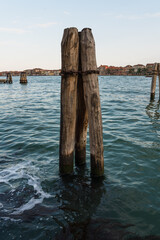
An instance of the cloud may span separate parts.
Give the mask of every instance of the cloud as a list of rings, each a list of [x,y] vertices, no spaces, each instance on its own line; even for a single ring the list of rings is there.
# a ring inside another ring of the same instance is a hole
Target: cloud
[[[158,13],[154,13],[150,14],[151,13],[144,14],[147,16],[145,17],[154,18],[159,18],[160,16],[160,12],[156,12]]]
[[[20,34],[28,32],[26,30],[18,28],[8,28],[0,27],[0,32],[14,33]]]
[[[20,43],[19,43],[16,41],[9,40],[7,41],[0,41],[0,46],[13,46],[18,45],[18,47]]]
[[[118,14],[120,15],[116,15],[115,18],[120,19],[134,20],[142,19],[143,17],[142,16],[134,15],[130,15]]]
[[[66,15],[70,15],[70,12],[66,11],[64,11],[65,16]]]
[[[160,12],[151,13],[137,14],[133,14],[129,15],[127,14],[117,14],[112,12],[108,12],[108,13],[103,14],[103,16],[111,18],[121,19],[124,20],[122,19],[129,20],[134,20],[147,19],[160,18]]]
[[[147,13],[139,15],[127,15],[123,14],[115,15],[113,16],[118,19],[135,20],[143,19],[156,18],[160,18],[160,12],[156,12],[158,13]]]
[[[7,41],[0,41],[0,46],[6,46],[11,44]]]
[[[11,23],[16,24],[20,22],[17,20],[15,20]]]
[[[56,22],[49,22],[47,23],[37,24],[31,27],[35,27],[46,28],[50,27],[54,25],[58,25],[57,24]]]

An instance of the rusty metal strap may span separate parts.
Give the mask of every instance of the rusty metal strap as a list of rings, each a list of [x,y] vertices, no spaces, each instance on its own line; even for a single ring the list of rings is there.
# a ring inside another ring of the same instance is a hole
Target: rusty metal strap
[[[160,72],[156,70],[152,70],[152,74],[154,75],[158,75],[159,73]]]
[[[78,74],[82,75],[95,74],[99,74],[99,70],[88,70],[86,71],[61,71],[60,75],[62,76],[73,75],[80,75]]]
[[[83,72],[82,70],[81,74],[83,75],[84,73],[84,75],[93,74],[99,74],[99,70],[88,70]]]
[[[78,75],[79,72],[77,71],[61,71],[60,75],[62,76],[73,75]]]

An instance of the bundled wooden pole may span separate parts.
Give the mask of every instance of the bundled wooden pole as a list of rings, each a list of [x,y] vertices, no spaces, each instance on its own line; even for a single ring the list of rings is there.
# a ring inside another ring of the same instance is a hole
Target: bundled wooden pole
[[[157,70],[158,65],[156,62],[153,67],[153,73],[152,77],[151,90],[150,100],[153,101],[155,97],[156,83],[157,76],[157,72],[158,68]]]
[[[27,82],[27,77],[26,72],[21,72],[20,77],[20,83],[22,84],[26,84]]]
[[[80,51],[81,47],[79,44],[79,70],[77,88],[77,113],[76,130],[76,134],[75,153],[75,163],[77,166],[84,165],[86,162],[86,146],[87,136],[88,118],[88,114],[84,98],[84,86],[81,71],[82,71],[81,62],[81,56]],[[80,42],[81,33],[79,33],[79,40]]]
[[[12,75],[9,71],[9,73],[7,73],[7,81],[6,79],[7,83],[12,84]]]
[[[60,153],[59,166],[61,174],[71,174],[73,171],[73,160],[75,144],[75,136],[76,118],[77,96],[77,82],[78,76],[77,71],[78,73],[79,50],[79,43],[78,30],[75,28],[68,28],[64,30],[63,38],[61,43],[62,57],[62,69],[61,92],[61,111],[60,134]]]
[[[159,84],[159,102],[160,100],[160,63],[158,63],[158,72]]]
[[[103,146],[103,141],[102,124],[101,109],[100,102],[99,89],[97,69],[95,50],[95,44],[91,29],[87,28],[86,28],[82,30],[81,35],[80,41],[81,49],[81,60],[83,77],[84,91],[85,100],[88,112],[89,126],[90,143],[91,161],[91,175],[95,177],[104,175],[104,169]]]

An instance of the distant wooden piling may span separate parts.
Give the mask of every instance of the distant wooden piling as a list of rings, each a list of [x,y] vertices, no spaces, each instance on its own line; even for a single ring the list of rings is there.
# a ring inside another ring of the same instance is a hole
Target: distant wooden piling
[[[6,79],[0,79],[0,83],[6,83]]]
[[[159,85],[159,102],[160,100],[160,63],[158,63],[158,73]]]
[[[82,69],[82,73],[84,88],[84,92],[85,100],[88,112],[89,126],[90,143],[91,165],[91,175],[95,177],[104,175],[104,166],[103,147],[103,143],[102,122],[101,111],[99,91],[98,76],[96,60],[95,49],[95,42],[90,28],[84,28],[81,33],[80,46],[81,44],[81,57]]]
[[[26,72],[21,72],[20,77],[20,83],[23,84],[27,84],[27,76]]]
[[[81,72],[82,72],[81,59],[81,50],[80,52],[81,47],[79,44],[79,66],[78,70],[79,72],[78,76],[77,91],[77,112],[76,129],[76,133],[75,152],[75,163],[77,166],[84,165],[86,162],[86,148],[87,136],[88,118],[88,110],[87,112],[84,96],[84,87],[83,80]],[[79,32],[79,41],[80,43],[81,32]]]
[[[12,75],[9,71],[9,73],[7,73],[6,80],[7,83],[12,84]]]
[[[78,76],[77,71],[78,73],[79,50],[79,43],[78,30],[75,28],[68,28],[64,30],[63,38],[61,43],[62,59],[62,70],[61,75],[62,73],[61,86],[61,111],[60,134],[60,151],[59,155],[60,155],[59,163],[60,173],[63,174],[71,174],[73,171],[73,162],[75,143],[75,138],[76,118],[77,96],[77,82]]]
[[[158,71],[157,73],[158,69],[158,65],[156,62],[153,67],[153,71],[152,75],[153,73],[152,77],[151,90],[150,100],[153,101],[155,97],[156,83],[157,75]]]

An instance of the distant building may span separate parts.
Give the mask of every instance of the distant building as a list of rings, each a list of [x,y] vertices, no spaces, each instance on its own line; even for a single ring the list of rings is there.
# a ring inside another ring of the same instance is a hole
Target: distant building
[[[108,65],[100,65],[98,69],[99,71],[99,75],[104,76],[102,75],[107,75],[107,73]]]
[[[140,75],[145,76],[146,74],[146,67],[142,64],[138,64],[134,65],[128,65],[124,67],[120,67],[104,65],[100,65],[98,69],[99,69],[99,75],[121,75],[125,76],[127,75],[131,76]]]
[[[141,64],[136,64],[138,65],[133,65],[133,67],[131,68],[133,68],[135,73],[139,72],[137,71],[142,72],[139,70],[144,69],[145,69],[145,66]]]
[[[146,65],[146,76],[152,76],[152,74],[154,63],[150,63]]]
[[[138,64],[131,66],[132,65],[128,65],[124,67],[111,66],[105,65],[101,65],[98,67],[99,73],[99,75],[114,75],[133,76],[137,75],[144,76],[150,76],[152,75],[153,63],[150,63],[145,66],[142,64]],[[28,76],[59,76],[61,72],[61,70],[60,69],[56,70],[50,70],[38,68],[33,68],[35,69],[30,69],[24,70]],[[9,71],[11,72],[13,76],[19,76],[21,72],[17,71]],[[0,76],[5,76],[7,75],[7,71],[2,71],[4,72],[0,72]]]
[[[24,71],[26,72],[28,76],[58,76],[60,74],[61,70],[48,70],[39,68],[36,68],[32,69],[28,69]]]

